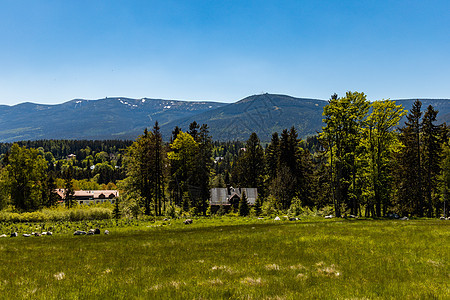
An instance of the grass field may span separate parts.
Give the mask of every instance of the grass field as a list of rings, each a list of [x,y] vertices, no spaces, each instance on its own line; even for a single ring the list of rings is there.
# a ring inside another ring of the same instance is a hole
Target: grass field
[[[53,236],[5,238],[0,238],[0,297],[4,299],[192,299],[369,299],[384,298],[419,299],[450,299],[450,222],[435,220],[332,220],[312,219],[293,222],[224,217],[219,219],[198,219],[191,225],[183,225],[179,219],[161,227],[162,222],[136,224],[109,228],[111,235],[74,236],[69,233],[60,233]]]

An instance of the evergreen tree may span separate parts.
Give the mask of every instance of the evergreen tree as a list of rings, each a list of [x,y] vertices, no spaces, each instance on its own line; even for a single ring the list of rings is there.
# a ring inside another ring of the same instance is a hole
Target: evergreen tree
[[[420,120],[422,115],[421,108],[422,103],[416,99],[412,108],[407,116],[407,120],[403,128],[400,128],[400,141],[404,146],[397,156],[396,166],[394,170],[395,184],[397,188],[396,195],[396,203],[397,209],[400,214],[414,214],[419,216],[423,216],[424,206],[422,185],[423,183],[422,175],[421,152],[421,141],[420,136],[421,128],[421,124]]]
[[[271,143],[267,146],[265,155],[266,157],[266,161],[267,173],[269,177],[269,182],[273,181],[275,178],[277,174],[277,170],[279,162],[279,144],[280,142],[279,137],[277,132],[276,132],[272,134]]]
[[[189,126],[189,131],[187,133],[191,135],[194,139],[194,140],[198,142],[199,136],[199,134],[198,136],[200,126],[199,125],[196,121],[193,121]]]
[[[156,120],[151,137],[151,141],[153,150],[153,153],[151,153],[151,161],[152,159],[151,167],[154,171],[152,184],[153,188],[154,199],[155,215],[162,215],[162,202],[166,203],[165,202],[164,195],[164,157],[165,157],[163,149],[162,140],[162,136],[160,132],[160,128]]]
[[[74,195],[75,193],[73,185],[73,167],[70,165],[66,171],[65,173],[64,184],[64,192],[65,204],[67,208],[72,208],[75,204],[75,200]]]
[[[196,183],[199,188],[199,198],[197,202],[197,209],[206,217],[206,212],[209,206],[210,190],[210,180],[212,168],[212,146],[211,137],[209,134],[209,130],[206,124],[202,124],[198,137],[199,147],[198,147],[197,170]]]
[[[172,130],[171,140],[170,138],[170,143],[174,143],[173,142],[177,137],[178,135],[181,131],[180,127],[176,126],[175,127],[173,131]]]
[[[261,145],[260,146],[260,141],[256,133],[252,133],[246,143],[245,151],[241,151],[239,156],[238,163],[239,176],[238,174],[239,181],[239,186],[244,187],[254,188],[258,188],[258,193],[263,196],[263,183],[265,167],[264,155],[264,151]]]
[[[248,216],[249,214],[249,206],[247,198],[245,191],[243,191],[242,196],[239,202],[239,215],[242,216]]]
[[[436,215],[440,216],[439,215],[441,210],[443,216],[446,217],[448,216],[449,207],[450,191],[450,145],[448,137],[445,137],[447,140],[442,143],[442,149],[441,172],[439,177],[440,199],[441,203],[436,207]]]
[[[55,206],[58,202],[59,197],[56,191],[57,188],[55,179],[53,174],[49,173],[47,176],[44,186],[44,192],[43,197],[45,206],[50,207]]]
[[[424,115],[422,122],[422,159],[424,187],[424,204],[428,218],[433,215],[436,202],[436,197],[438,193],[438,178],[440,171],[441,149],[442,151],[440,140],[440,126],[433,124],[436,121],[437,111],[430,105]]]
[[[261,198],[259,197],[257,197],[255,201],[254,208],[254,212],[256,216],[260,216],[262,212],[262,207]]]

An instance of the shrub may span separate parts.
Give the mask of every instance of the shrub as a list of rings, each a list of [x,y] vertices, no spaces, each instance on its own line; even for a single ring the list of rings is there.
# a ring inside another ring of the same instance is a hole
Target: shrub
[[[276,205],[276,201],[275,197],[271,196],[269,196],[264,202],[262,206],[262,214],[270,217],[275,215],[276,213],[277,215],[277,211],[275,207]]]

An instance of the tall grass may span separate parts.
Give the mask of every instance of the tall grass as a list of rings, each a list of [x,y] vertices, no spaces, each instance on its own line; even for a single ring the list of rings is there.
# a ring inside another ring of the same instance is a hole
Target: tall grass
[[[110,228],[111,235],[89,236],[75,236],[63,234],[42,238],[0,238],[0,296],[6,299],[28,298],[39,299],[281,299],[378,299],[390,298],[421,299],[450,299],[450,222],[430,220],[390,221],[357,221],[312,219],[299,222],[260,220],[248,218],[195,219],[193,225],[183,225],[181,221],[132,223]]]
[[[5,210],[0,212],[0,222],[12,222],[16,223],[27,222],[37,222],[60,221],[70,221],[93,220],[97,220],[112,219],[112,207],[104,206],[77,206],[77,207],[69,209],[62,207],[48,208],[37,211],[20,213]]]

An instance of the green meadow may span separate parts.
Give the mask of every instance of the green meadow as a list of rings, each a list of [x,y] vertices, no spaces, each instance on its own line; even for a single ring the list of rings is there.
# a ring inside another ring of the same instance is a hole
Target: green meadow
[[[450,299],[450,221],[430,220],[350,220],[340,219],[326,220],[314,218],[291,222],[286,220],[276,221],[266,219],[221,217],[195,219],[192,225],[183,225],[182,220],[126,222],[74,223],[60,224],[45,224],[56,229],[53,236],[0,238],[0,297],[4,299],[379,299]],[[72,236],[75,227],[85,230],[90,226],[102,227],[102,234],[90,236]],[[38,224],[27,224],[30,228],[42,226]],[[110,231],[109,235],[103,235],[105,229]]]

